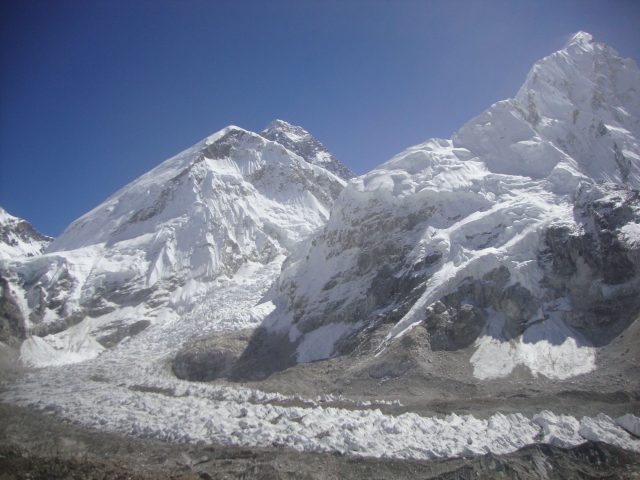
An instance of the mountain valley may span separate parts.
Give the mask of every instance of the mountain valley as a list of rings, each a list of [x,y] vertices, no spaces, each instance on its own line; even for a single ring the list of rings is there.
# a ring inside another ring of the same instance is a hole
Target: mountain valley
[[[211,444],[250,471],[238,451],[248,451],[269,464],[265,478],[295,478],[295,466],[310,460],[332,466],[325,473],[304,471],[311,478],[367,478],[374,467],[399,477],[462,478],[469,472],[489,479],[499,464],[509,478],[551,478],[584,467],[584,475],[636,478],[640,459],[640,79],[638,65],[580,31],[560,50],[536,63],[514,98],[498,102],[457,130],[451,139],[431,139],[403,151],[370,172],[357,177],[305,129],[277,119],[258,134],[232,125],[206,138],[135,180],[73,223],[55,240],[37,233],[30,224],[0,210],[0,344],[3,415],[25,416],[27,425],[44,415],[53,433],[75,439],[98,435],[146,443],[194,478],[226,478],[201,449]],[[27,436],[5,433],[7,443],[31,453],[39,446]],[[285,461],[289,474],[274,464]],[[136,463],[135,473],[149,473]]]

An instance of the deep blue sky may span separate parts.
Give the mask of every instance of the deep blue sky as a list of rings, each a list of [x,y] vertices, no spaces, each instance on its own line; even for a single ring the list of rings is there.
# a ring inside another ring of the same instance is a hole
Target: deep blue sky
[[[173,154],[231,123],[256,131],[277,117],[306,127],[356,173],[364,173],[406,147],[433,136],[449,137],[461,124],[496,101],[514,95],[534,61],[562,47],[571,32],[584,29],[637,62],[640,58],[640,2],[636,1],[394,1],[338,1],[69,0],[3,0],[0,13],[0,206],[29,220],[44,233],[56,236],[74,219],[98,204],[113,192]]]

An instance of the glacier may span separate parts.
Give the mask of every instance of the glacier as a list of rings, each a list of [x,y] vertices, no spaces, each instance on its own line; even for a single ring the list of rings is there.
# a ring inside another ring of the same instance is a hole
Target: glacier
[[[64,366],[42,368],[30,372],[0,394],[2,401],[30,407],[100,430],[179,443],[211,442],[237,446],[288,447],[299,451],[338,452],[351,455],[396,458],[429,459],[472,455],[509,453],[531,443],[544,442],[567,448],[592,440],[604,441],[630,450],[640,451],[640,441],[622,427],[640,420],[632,414],[618,420],[605,415],[577,417],[542,411],[534,415],[496,413],[486,418],[454,413],[442,416],[427,417],[411,412],[399,414],[385,413],[385,401],[353,402],[349,408],[333,406],[331,396],[307,397],[265,392],[251,388],[181,380],[172,375],[167,365],[171,355],[186,337],[198,333],[214,334],[225,330],[257,325],[246,312],[258,302],[278,271],[279,265],[275,264],[227,279],[215,292],[208,311],[203,307],[180,318],[159,324],[123,341],[97,358]]]

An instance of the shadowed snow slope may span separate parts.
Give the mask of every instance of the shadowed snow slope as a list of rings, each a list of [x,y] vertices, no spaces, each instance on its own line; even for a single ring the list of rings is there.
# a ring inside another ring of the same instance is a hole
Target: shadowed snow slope
[[[293,353],[282,366],[294,361],[309,362],[356,349],[356,335],[389,323],[393,324],[378,350],[380,355],[391,341],[418,325],[428,331],[431,350],[454,350],[474,346],[478,349],[471,359],[478,379],[508,375],[518,364],[528,367],[533,373],[560,379],[594,369],[596,347],[608,343],[640,313],[640,239],[638,235],[640,220],[640,72],[633,61],[620,58],[615,51],[580,32],[561,50],[536,63],[516,97],[497,103],[462,127],[451,140],[433,139],[404,151],[366,175],[352,180],[332,209],[329,223],[306,246],[287,259],[272,298],[277,307],[265,320],[259,334],[288,342]]]
[[[190,309],[205,298],[220,276],[231,276],[245,265],[270,263],[288,253],[289,249],[326,222],[330,206],[343,188],[344,181],[322,168],[311,164],[279,144],[237,127],[228,127],[163,163],[116,193],[99,206],[74,222],[48,248],[45,254],[31,259],[5,260],[0,266],[7,287],[3,289],[3,314],[28,333],[46,337],[27,340],[23,346],[21,358],[28,363],[38,365],[83,359],[96,355],[105,347],[113,346],[125,337],[135,335],[160,318],[171,318]]]

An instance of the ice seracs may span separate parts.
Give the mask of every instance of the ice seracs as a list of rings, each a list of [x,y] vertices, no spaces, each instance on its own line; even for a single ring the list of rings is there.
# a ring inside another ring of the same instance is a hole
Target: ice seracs
[[[521,364],[533,374],[562,379],[597,368],[596,350],[624,330],[640,312],[640,252],[634,238],[640,214],[640,71],[632,60],[620,58],[614,50],[580,31],[561,50],[537,62],[515,97],[495,104],[463,126],[450,140],[434,139],[406,150],[366,175],[352,180],[333,208],[327,225],[302,249],[287,259],[273,300],[278,307],[264,320],[264,332],[279,340],[287,338],[293,353],[287,361],[308,361],[352,352],[367,332],[387,332],[376,353],[383,356],[387,346],[415,327],[427,330],[430,350],[476,349],[471,359],[476,377],[485,379],[508,375]]]

